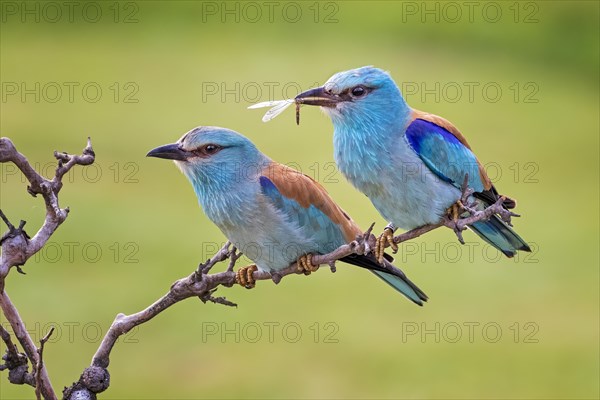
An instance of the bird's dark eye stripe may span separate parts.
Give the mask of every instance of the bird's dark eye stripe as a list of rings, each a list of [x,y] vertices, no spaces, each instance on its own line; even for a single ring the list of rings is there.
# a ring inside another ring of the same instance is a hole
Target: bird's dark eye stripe
[[[224,147],[214,144],[209,144],[211,143],[200,146],[191,152],[201,157],[211,156],[212,155],[220,151]]]
[[[341,93],[340,94],[341,97],[346,99],[347,100],[352,100],[357,98],[361,98],[372,91],[374,89],[364,86],[360,85],[358,86],[351,87],[347,89],[346,89]]]

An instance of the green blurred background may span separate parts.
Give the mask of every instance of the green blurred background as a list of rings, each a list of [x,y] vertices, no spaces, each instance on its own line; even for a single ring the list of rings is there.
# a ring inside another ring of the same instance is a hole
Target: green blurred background
[[[340,204],[364,227],[375,221],[379,231],[385,224],[363,195],[355,191],[332,166],[331,122],[315,108],[303,108],[301,125],[296,127],[291,109],[267,125],[261,122],[262,111],[245,110],[253,102],[289,97],[325,81],[333,72],[371,64],[391,71],[412,106],[445,116],[462,129],[501,191],[519,200],[516,230],[533,245],[535,253],[510,261],[468,233],[468,246],[460,247],[451,231],[439,230],[403,246],[397,262],[431,297],[425,308],[416,307],[365,272],[339,264],[336,275],[324,270],[310,276],[285,278],[280,285],[260,281],[255,290],[223,289],[219,292],[240,305],[235,309],[189,300],[175,306],[118,343],[111,356],[111,386],[102,399],[295,398],[597,398],[599,394],[599,98],[599,2],[312,2],[78,2],[71,11],[63,3],[3,2],[0,43],[1,129],[42,172],[52,175],[52,150],[79,152],[91,135],[97,156],[96,166],[75,169],[61,193],[61,204],[73,210],[48,247],[25,265],[26,277],[11,271],[6,287],[36,341],[53,324],[59,329],[44,353],[53,384],[58,390],[74,381],[89,362],[116,313],[133,313],[147,306],[216,250],[225,239],[203,214],[188,183],[171,163],[143,157],[152,147],[171,142],[196,125],[220,125],[245,133],[267,154],[320,180]],[[45,214],[42,200],[28,196],[21,176],[9,165],[1,165],[1,207],[14,222],[24,218],[32,235]],[[0,399],[32,399],[33,390],[8,384],[5,371],[0,374]]]

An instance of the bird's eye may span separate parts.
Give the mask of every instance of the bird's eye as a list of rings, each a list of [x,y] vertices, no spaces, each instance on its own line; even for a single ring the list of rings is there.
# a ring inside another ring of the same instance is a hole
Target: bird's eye
[[[221,146],[214,144],[206,144],[206,145],[199,147],[196,151],[197,154],[201,156],[209,156],[214,154],[221,150],[222,148]]]
[[[352,96],[355,97],[360,97],[366,94],[367,92],[367,90],[362,86],[355,86],[351,91]]]

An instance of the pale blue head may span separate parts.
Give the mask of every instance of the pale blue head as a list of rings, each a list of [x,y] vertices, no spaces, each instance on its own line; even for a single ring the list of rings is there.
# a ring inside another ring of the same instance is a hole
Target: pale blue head
[[[213,190],[226,189],[229,185],[238,183],[246,178],[250,178],[259,171],[268,160],[249,139],[234,131],[225,128],[208,126],[202,126],[193,129],[185,134],[175,143],[162,146],[150,151],[147,156],[173,160],[176,164],[192,183],[197,193],[202,192],[209,188]]]
[[[368,66],[336,73],[321,87],[304,92],[295,98],[296,102],[301,104],[321,106],[324,111],[329,115],[336,126],[356,127],[374,124],[377,125],[386,124],[386,121],[395,120],[408,114],[410,109],[406,104],[399,89],[391,77],[389,73],[378,68]]]

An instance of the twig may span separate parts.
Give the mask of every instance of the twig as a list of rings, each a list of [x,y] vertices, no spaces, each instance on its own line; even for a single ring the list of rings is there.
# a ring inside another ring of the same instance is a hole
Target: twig
[[[220,262],[225,260],[231,256],[232,252],[235,253],[236,249],[234,246],[232,250],[230,250],[231,244],[228,240],[224,245],[212,258],[208,259],[205,263],[201,263],[198,267],[195,273],[196,279],[201,280],[203,275],[206,275],[214,265]]]
[[[10,334],[1,324],[0,326],[0,336],[3,341],[7,347],[6,352],[10,358],[16,358],[18,354],[18,350],[16,346],[12,341],[10,335]],[[4,365],[0,365],[0,371],[8,368]]]
[[[53,333],[55,329],[53,325],[48,332],[40,341],[40,346],[37,350],[38,356],[38,362],[36,368],[36,375],[35,373],[36,381],[36,388],[35,392],[37,400],[41,400],[42,375],[43,361],[43,353],[45,344]]]
[[[237,308],[237,304],[230,301],[225,298],[227,297],[213,296],[211,295],[216,292],[218,288],[214,288],[202,296],[199,297],[202,302],[205,303],[209,301],[216,304],[221,304],[226,306],[235,307]]]
[[[236,253],[237,250],[234,246],[230,255],[230,261],[227,270],[228,272],[232,272],[236,263],[238,259],[242,257],[243,253],[239,252],[240,253]]]

